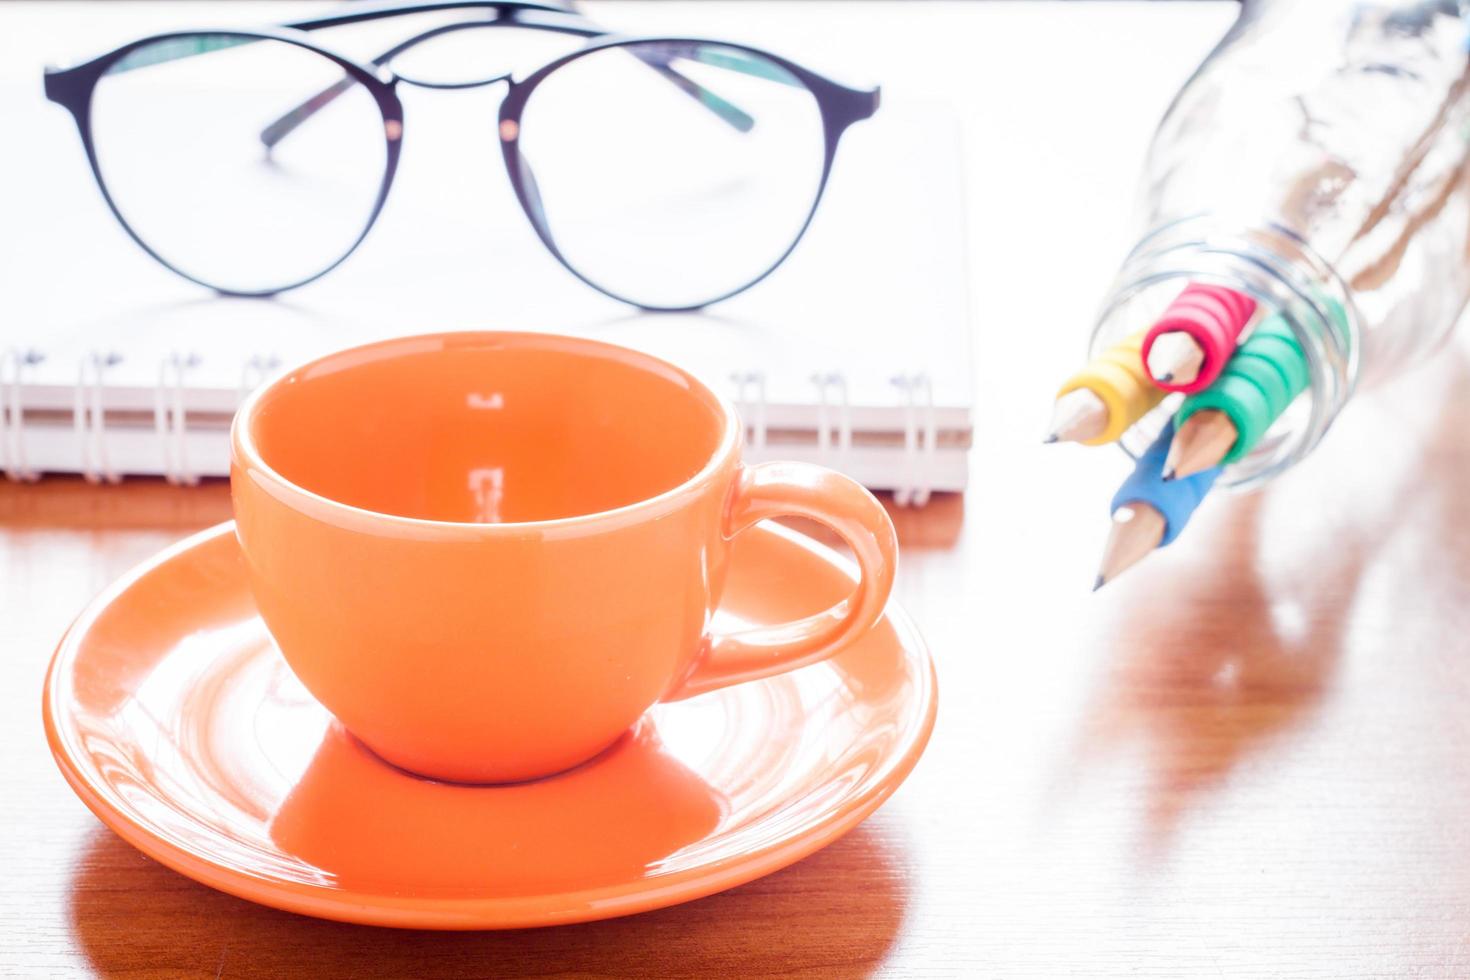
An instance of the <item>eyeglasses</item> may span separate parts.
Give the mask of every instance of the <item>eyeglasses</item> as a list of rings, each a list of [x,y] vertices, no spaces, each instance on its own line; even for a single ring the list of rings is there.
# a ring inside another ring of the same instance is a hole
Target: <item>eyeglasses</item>
[[[740,44],[690,38],[616,36],[550,0],[460,0],[351,7],[341,13],[259,30],[180,31],[137,40],[78,66],[45,72],[46,95],[72,112],[99,188],[118,221],[145,251],[179,275],[228,295],[270,295],[311,282],[337,266],[358,247],[382,210],[397,167],[405,122],[398,83],[437,90],[506,84],[498,116],[498,135],[513,193],[543,244],[572,274],[609,296],[648,309],[691,309],[725,299],[762,280],[790,254],[815,214],[843,132],[878,109],[879,91],[847,88],[780,57]],[[506,26],[572,36],[585,44],[518,78],[506,73],[445,79],[413,77],[393,66],[419,45]],[[401,41],[364,65],[316,43],[311,31],[406,15],[445,12],[470,19],[438,25]]]

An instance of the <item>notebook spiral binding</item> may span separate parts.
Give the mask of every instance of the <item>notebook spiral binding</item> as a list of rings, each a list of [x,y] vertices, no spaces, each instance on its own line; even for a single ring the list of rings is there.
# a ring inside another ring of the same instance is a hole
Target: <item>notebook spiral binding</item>
[[[108,368],[121,362],[122,357],[119,353],[94,351],[78,360],[78,379],[74,394],[74,427],[79,441],[82,476],[90,483],[116,484],[121,482],[121,475],[110,466],[106,434],[104,400],[106,373]]]
[[[937,451],[938,426],[931,378],[924,372],[896,375],[890,382],[903,393],[905,403],[904,442],[906,462],[905,471],[910,481],[894,490],[894,501],[901,506],[924,506],[928,501],[933,490],[930,484],[931,462]]]
[[[185,406],[186,381],[189,370],[200,365],[200,356],[193,353],[186,355],[174,352],[160,363],[154,401],[155,428],[160,440],[162,454],[164,479],[172,485],[193,486],[198,484],[200,478],[189,466],[187,455],[187,424]]]
[[[40,473],[30,468],[27,459],[21,391],[27,369],[43,360],[43,355],[37,351],[11,348],[0,354],[0,470],[9,479],[19,482],[34,482],[40,479]]]
[[[893,376],[889,381],[901,393],[904,415],[905,482],[893,490],[893,501],[899,506],[923,507],[932,495],[932,461],[938,451],[938,422],[932,380],[926,371]],[[841,371],[814,372],[809,378],[816,390],[818,458],[828,465],[840,468],[844,457],[853,447],[853,427],[847,378]],[[731,373],[737,409],[746,426],[748,444],[754,454],[767,446],[767,408],[765,375],[757,370]]]
[[[77,380],[72,393],[72,426],[77,442],[81,476],[95,484],[118,484],[123,478],[112,462],[105,404],[109,369],[124,361],[120,352],[95,350],[78,359]],[[189,421],[186,407],[190,372],[203,363],[200,354],[175,351],[160,361],[153,396],[153,429],[157,436],[163,476],[170,485],[196,486],[202,477],[188,456]],[[42,474],[30,466],[22,392],[32,368],[45,360],[45,354],[33,349],[10,348],[0,351],[0,475],[16,482],[36,482]],[[276,354],[256,354],[242,364],[236,403],[269,378],[283,362]]]
[[[850,452],[852,445],[852,424],[846,377],[840,372],[816,372],[809,377],[817,391],[817,437],[819,458],[829,465],[840,465],[843,457]],[[829,398],[829,390],[835,390],[837,394],[835,406]],[[836,459],[832,459],[832,451],[834,431],[836,436]],[[835,409],[836,414],[835,425],[831,416]]]
[[[901,481],[892,491],[895,505],[922,507],[932,495],[938,445],[938,420],[932,380],[926,371],[896,374],[888,381],[901,394],[903,463]],[[189,454],[189,419],[187,405],[191,372],[204,362],[199,353],[174,351],[159,362],[153,394],[152,428],[156,436],[162,476],[171,485],[194,486],[202,476]],[[110,454],[108,424],[104,402],[110,369],[124,360],[119,352],[94,350],[78,359],[72,409],[72,426],[77,441],[80,474],[90,483],[117,484],[123,479]],[[11,348],[0,351],[0,475],[17,482],[34,482],[41,474],[29,462],[22,393],[34,367],[45,360],[44,354],[34,349]],[[854,427],[849,380],[842,371],[828,370],[808,375],[815,392],[817,460],[840,470],[853,457]],[[745,427],[748,450],[758,460],[771,451],[767,375],[758,369],[730,373],[736,407]],[[241,364],[235,404],[271,377],[283,362],[274,353],[253,355]]]
[[[751,450],[758,453],[764,450],[768,443],[766,376],[762,371],[751,370],[732,373],[730,377],[736,388],[735,397],[738,414],[747,427],[747,443]]]

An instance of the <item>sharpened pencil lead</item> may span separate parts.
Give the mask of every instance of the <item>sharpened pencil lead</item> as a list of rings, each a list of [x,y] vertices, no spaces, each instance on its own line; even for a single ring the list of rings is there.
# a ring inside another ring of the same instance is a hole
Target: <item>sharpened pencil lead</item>
[[[1237,440],[1238,432],[1231,417],[1218,409],[1203,409],[1193,414],[1180,425],[1173,439],[1163,471],[1166,480],[1189,476],[1220,465]]]
[[[1077,388],[1061,396],[1055,402],[1047,444],[1064,441],[1081,442],[1094,438],[1106,431],[1109,422],[1108,407],[1097,394],[1086,388]]]
[[[1094,590],[1132,567],[1161,545],[1166,529],[1165,517],[1153,505],[1139,501],[1121,507],[1114,513],[1112,529],[1104,549],[1100,570]]]
[[[1264,317],[1234,353],[1210,387],[1186,397],[1173,419],[1182,439],[1190,444],[1194,461],[1180,471],[1223,463],[1233,463],[1251,454],[1294,400],[1311,386],[1311,369],[1307,355],[1291,326],[1279,313]],[[1208,453],[1195,445],[1208,440]]]
[[[1149,375],[1159,384],[1186,385],[1192,384],[1198,377],[1204,365],[1205,353],[1195,338],[1185,331],[1169,331],[1158,335],[1149,350],[1146,363]]]
[[[1092,591],[1095,592],[1102,588],[1106,583],[1106,578],[1100,574],[1096,576]]]
[[[1166,390],[1200,390],[1212,383],[1230,357],[1241,334],[1258,308],[1255,298],[1230,288],[1206,283],[1192,282],[1181,291],[1147,332],[1142,350],[1144,371],[1154,384]]]
[[[1058,441],[1077,441],[1089,446],[1114,442],[1167,397],[1168,392],[1153,382],[1146,371],[1141,352],[1146,332],[1141,330],[1112,343],[1075,372],[1057,389],[1051,431],[1059,437]]]
[[[1220,474],[1219,468],[1207,470],[1192,477],[1163,482],[1164,462],[1178,436],[1171,420],[1150,446],[1138,456],[1133,472],[1121,485],[1110,503],[1112,524],[1100,565],[1098,582],[1109,582],[1152,552],[1173,540],[1183,529]]]

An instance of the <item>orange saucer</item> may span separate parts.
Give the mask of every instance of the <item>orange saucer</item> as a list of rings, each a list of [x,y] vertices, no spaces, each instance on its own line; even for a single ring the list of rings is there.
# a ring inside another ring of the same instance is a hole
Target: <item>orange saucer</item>
[[[182,541],[126,576],[86,609],[62,641],[48,673],[43,711],[51,748],[73,790],[118,835],[167,866],[223,891],[282,909],[352,922],[423,928],[511,928],[593,920],[676,904],[740,884],[793,863],[834,840],[871,814],[907,776],[927,742],[936,712],[932,664],[912,623],[894,606],[869,636],[831,661],[653,709],[634,730],[596,759],[559,776],[510,786],[484,787],[432,782],[395,769],[358,744],[305,692],[280,657],[253,607],[232,523]],[[758,624],[788,620],[832,604],[852,588],[848,563],[792,531],[762,527],[744,533],[736,547],[722,615]]]

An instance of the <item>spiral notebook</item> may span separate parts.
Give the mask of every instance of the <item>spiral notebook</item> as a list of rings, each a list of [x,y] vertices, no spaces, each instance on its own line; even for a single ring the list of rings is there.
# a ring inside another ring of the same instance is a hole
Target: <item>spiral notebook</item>
[[[26,153],[9,155],[1,190],[7,227],[0,237],[4,306],[0,308],[0,469],[13,480],[76,472],[101,483],[146,474],[185,484],[227,473],[229,421],[243,394],[280,366],[386,336],[456,329],[544,330],[583,335],[647,350],[690,369],[737,402],[747,426],[748,459],[806,459],[841,469],[871,487],[894,490],[900,502],[923,503],[932,491],[960,491],[966,483],[972,385],[961,147],[957,123],[943,106],[891,104],[844,136],[827,194],[807,235],[784,266],[745,294],[698,314],[642,314],[588,290],[547,256],[518,210],[499,165],[493,127],[465,127],[465,106],[446,99],[422,99],[387,209],[361,249],[322,281],[272,300],[225,299],[172,276],[134,246],[104,207],[67,115],[43,101],[38,86],[7,80],[0,103],[11,131],[28,133]]]

